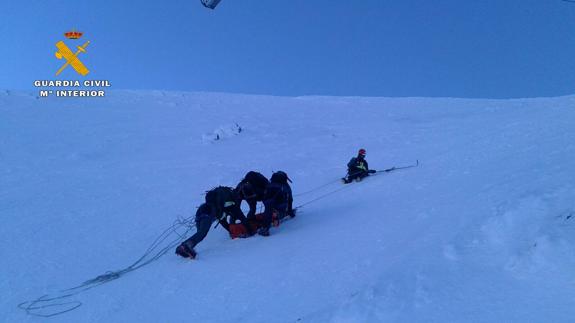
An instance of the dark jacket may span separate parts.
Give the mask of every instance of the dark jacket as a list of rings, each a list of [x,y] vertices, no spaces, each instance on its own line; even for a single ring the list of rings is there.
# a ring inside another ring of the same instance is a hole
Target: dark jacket
[[[261,198],[264,196],[265,189],[269,183],[268,179],[260,173],[253,171],[249,171],[240,183],[241,184],[249,184],[250,187],[257,196]],[[244,197],[246,196],[241,196]]]
[[[353,157],[349,162],[347,165],[348,169],[348,174],[352,174],[356,173],[367,172],[369,171],[368,163],[364,158],[360,157]]]
[[[225,217],[226,214],[230,214],[230,210],[233,210],[235,214],[236,212],[235,208],[239,209],[239,205],[237,203],[238,198],[237,195],[232,188],[228,187],[220,186],[211,190],[206,193],[205,200],[206,204],[210,205],[214,210],[212,211],[216,219],[221,220]],[[241,210],[238,211],[241,213]]]
[[[195,217],[195,222],[197,223],[201,222],[204,219],[208,219],[211,221],[209,222],[214,222],[216,220],[215,213],[215,209],[208,204],[204,203],[197,209]]]
[[[248,203],[250,210],[248,214],[248,217],[254,216],[256,211],[258,201],[263,201],[266,187],[269,183],[268,179],[263,175],[257,172],[251,171],[246,174],[243,180],[238,184],[234,190],[238,198],[238,204],[241,204],[241,201],[245,200]]]
[[[239,205],[237,195],[232,188],[229,187],[219,186],[207,192],[205,196],[206,204],[213,208],[212,213],[222,226],[229,232],[229,224],[227,220],[227,216],[230,216],[231,223],[235,223],[238,219],[244,226],[249,235],[253,232],[248,222]]]
[[[289,179],[285,173],[280,171],[275,173],[274,174],[271,179],[271,183],[266,187],[264,198],[264,203],[268,206],[277,207],[285,205],[287,209],[286,210],[290,215],[293,211],[293,197],[291,188],[288,182]]]

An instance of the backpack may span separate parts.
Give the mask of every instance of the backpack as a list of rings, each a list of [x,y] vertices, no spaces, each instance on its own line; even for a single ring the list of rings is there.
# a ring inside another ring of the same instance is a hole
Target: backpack
[[[222,209],[230,205],[225,205],[231,202],[235,203],[236,197],[232,189],[228,187],[219,186],[211,190],[206,193],[205,199],[205,203],[215,207],[218,209]]]
[[[265,189],[265,188],[269,183],[268,179],[263,175],[260,173],[254,171],[250,171],[245,175],[244,180],[245,181],[249,182],[255,188],[261,190]]]

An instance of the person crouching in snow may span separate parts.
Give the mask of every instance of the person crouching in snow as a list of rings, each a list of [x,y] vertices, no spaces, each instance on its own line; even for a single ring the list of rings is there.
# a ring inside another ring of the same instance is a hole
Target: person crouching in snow
[[[238,204],[245,200],[249,206],[249,211],[247,215],[247,219],[251,219],[255,217],[257,206],[258,201],[263,201],[266,187],[269,185],[269,181],[265,176],[260,173],[253,171],[249,171],[235,189],[235,193],[237,194],[238,198]]]
[[[197,210],[195,219],[197,231],[194,235],[179,245],[176,249],[176,254],[183,257],[194,259],[197,254],[193,248],[205,238],[213,222],[217,221],[230,233],[229,224],[227,221],[227,216],[230,216],[232,223],[239,219],[249,236],[255,234],[247,221],[237,202],[237,197],[231,188],[220,186],[206,193],[205,202]]]
[[[277,212],[280,219],[288,215],[291,217],[295,217],[295,211],[293,208],[293,200],[292,191],[288,181],[292,182],[284,171],[279,171],[274,173],[270,179],[270,183],[266,188],[263,202],[265,207],[262,227],[259,229],[258,233],[263,236],[269,236],[269,230],[273,221],[273,213]]]
[[[365,159],[366,153],[366,149],[359,149],[357,157],[352,158],[347,165],[348,169],[347,176],[343,178],[344,183],[349,183],[354,180],[359,181],[370,174],[377,172],[374,170],[369,170],[368,163]]]

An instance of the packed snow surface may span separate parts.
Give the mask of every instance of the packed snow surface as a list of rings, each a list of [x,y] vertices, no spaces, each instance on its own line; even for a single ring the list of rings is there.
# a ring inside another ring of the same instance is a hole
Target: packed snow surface
[[[0,322],[485,322],[574,322],[575,312],[575,97],[510,100],[480,100],[437,98],[285,97],[169,92],[112,92],[105,98],[38,98],[30,94],[0,91],[0,253],[3,259],[0,268]],[[292,179],[296,206],[306,203],[297,217],[271,230],[271,236],[231,240],[219,226],[197,247],[199,258],[192,261],[177,257],[172,250],[150,264],[110,282],[70,297],[84,305],[72,311],[47,319],[28,315],[18,304],[70,288],[108,271],[122,269],[137,260],[157,237],[178,218],[192,217],[206,190],[219,185],[235,186],[248,170],[257,170],[269,177],[273,171],[285,170]],[[418,167],[384,173],[345,186],[337,180],[345,174],[347,161],[365,147],[370,167],[379,170],[421,162]]]

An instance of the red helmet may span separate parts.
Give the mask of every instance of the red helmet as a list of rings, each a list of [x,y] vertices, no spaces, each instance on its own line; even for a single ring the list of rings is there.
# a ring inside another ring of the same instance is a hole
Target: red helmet
[[[361,155],[365,156],[366,154],[366,150],[362,148],[363,149],[359,149],[358,154]]]

